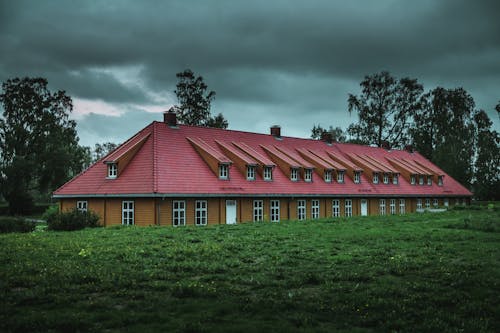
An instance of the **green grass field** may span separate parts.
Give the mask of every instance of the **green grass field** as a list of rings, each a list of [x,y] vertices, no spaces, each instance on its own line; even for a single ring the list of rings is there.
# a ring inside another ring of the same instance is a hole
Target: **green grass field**
[[[71,232],[36,231],[30,234],[0,234],[0,331],[5,332],[239,332],[500,332],[500,211],[483,209],[430,214],[297,222],[244,224],[232,226],[190,227],[110,227]]]

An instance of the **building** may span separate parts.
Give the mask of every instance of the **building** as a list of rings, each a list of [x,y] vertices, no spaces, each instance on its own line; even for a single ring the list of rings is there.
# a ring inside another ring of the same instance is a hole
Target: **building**
[[[61,210],[77,209],[94,211],[99,214],[103,225],[131,224],[144,225],[199,225],[253,221],[269,221],[313,219],[317,218],[359,215],[402,214],[436,206],[469,203],[472,193],[417,152],[406,150],[394,150],[334,142],[327,136],[320,140],[285,137],[278,126],[271,127],[270,135],[176,124],[175,112],[165,112],[163,122],[153,122],[109,154],[54,192],[54,198],[59,199]]]

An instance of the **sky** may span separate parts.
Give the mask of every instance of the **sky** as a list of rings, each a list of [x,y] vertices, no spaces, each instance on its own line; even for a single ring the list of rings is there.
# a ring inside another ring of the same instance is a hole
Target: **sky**
[[[272,125],[280,125],[283,136],[309,137],[314,124],[344,128],[357,120],[357,115],[348,113],[347,94],[360,94],[360,83],[365,76],[387,70],[394,76],[416,78],[427,91],[439,86],[446,88],[464,87],[476,101],[476,108],[485,110],[494,122],[494,129],[500,131],[500,118],[494,109],[500,98],[500,1],[494,0],[366,0],[284,1],[280,0],[144,1],[0,0],[0,81],[24,76],[48,78],[50,90],[64,90],[73,99],[74,107],[71,117],[76,120],[81,144],[89,146],[108,141],[121,143],[154,120],[162,121],[162,113],[178,102],[174,93],[177,78],[175,74],[189,68],[197,75],[201,75],[209,88],[217,93],[211,109],[213,114],[222,113],[229,123],[229,129],[267,133]]]

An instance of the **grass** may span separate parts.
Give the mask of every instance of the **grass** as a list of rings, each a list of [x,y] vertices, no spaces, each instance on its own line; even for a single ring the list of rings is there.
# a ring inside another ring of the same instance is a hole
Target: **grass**
[[[154,331],[177,332],[416,332],[494,332],[500,329],[500,215],[499,210],[477,210],[451,211],[445,213],[298,222],[244,224],[227,226],[173,228],[169,227],[111,227],[69,232],[36,231],[28,234],[0,235],[0,332],[150,332]]]

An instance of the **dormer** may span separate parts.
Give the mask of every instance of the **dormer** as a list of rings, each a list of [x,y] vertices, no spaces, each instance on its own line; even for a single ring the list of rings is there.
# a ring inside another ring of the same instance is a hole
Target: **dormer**
[[[304,148],[297,148],[296,150],[300,156],[302,158],[309,163],[315,167],[315,171],[322,177],[325,182],[331,183],[333,179],[333,173],[336,168],[345,169],[342,167],[335,163],[330,163],[325,160],[313,152]],[[305,170],[304,178],[306,182],[308,178],[306,174],[306,168]],[[312,174],[312,168],[311,170],[311,176]]]
[[[187,137],[187,139],[212,171],[219,179],[224,180],[230,180],[230,167],[233,163],[232,160],[211,146],[202,139],[200,138],[193,138]]]
[[[383,170],[378,166],[374,164],[374,163],[359,155],[353,153],[351,154],[347,154],[347,155],[352,161],[358,165],[362,166],[365,171],[367,171],[367,175],[371,174],[372,178],[372,183],[377,185],[380,181],[380,177],[383,172]]]
[[[116,178],[118,174],[118,164],[115,162],[108,162],[107,165],[107,178],[112,179]]]
[[[359,176],[359,183],[361,180],[361,173],[364,171],[361,167],[354,163],[350,161],[339,153],[328,150],[326,151],[328,155],[328,156],[336,162],[344,166],[345,170],[345,171],[353,181],[354,182],[357,176],[358,178]],[[343,172],[341,176],[343,182],[344,175]],[[355,175],[358,174],[358,176]],[[339,178],[339,173],[338,176]]]
[[[272,181],[273,177],[273,170],[276,164],[266,156],[258,152],[254,149],[249,146],[245,143],[241,142],[232,142],[232,145],[240,151],[252,159],[256,162],[257,173],[260,174],[264,181]],[[251,167],[251,164],[246,165]]]
[[[424,184],[424,176],[428,173],[417,166],[404,159],[391,157],[387,159],[401,174],[411,185],[415,185],[418,183],[422,185]]]
[[[256,169],[258,165],[257,161],[229,143],[225,143],[216,139],[215,141],[219,147],[229,159],[231,159],[236,167],[244,177],[248,180],[252,181],[256,179]]]
[[[299,163],[292,159],[277,149],[273,146],[266,146],[260,145],[268,155],[273,162],[278,166],[287,177],[293,181],[298,181],[300,170],[304,167]]]
[[[315,167],[315,163],[311,163],[306,159],[302,158],[302,157],[297,151],[283,147],[275,144],[275,148],[288,157],[297,162],[301,165],[302,172],[301,176],[305,182],[312,182],[313,180],[313,171]]]

